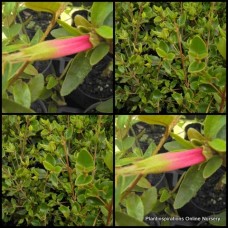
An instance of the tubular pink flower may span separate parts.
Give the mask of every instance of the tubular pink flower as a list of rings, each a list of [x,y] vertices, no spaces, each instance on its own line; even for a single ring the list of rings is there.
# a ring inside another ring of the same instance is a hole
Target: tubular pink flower
[[[121,168],[117,168],[116,170],[116,174],[123,175],[134,175],[138,174],[159,173],[166,172],[183,168],[198,164],[205,161],[206,159],[203,154],[203,149],[201,148],[196,148],[194,149],[193,149],[181,152],[171,152],[159,154],[150,157],[140,161],[136,161],[133,165]]]
[[[23,49],[19,52],[11,55],[9,56],[11,60],[18,61],[26,61],[45,60],[63,57],[69,55],[88,50],[89,49],[93,47],[93,46],[90,41],[90,36],[88,35],[84,35],[80,36],[66,39],[58,39],[47,41],[42,42],[30,47]]]

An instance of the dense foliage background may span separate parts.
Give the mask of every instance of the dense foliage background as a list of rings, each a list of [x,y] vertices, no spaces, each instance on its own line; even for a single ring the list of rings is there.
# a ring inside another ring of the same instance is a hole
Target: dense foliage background
[[[117,112],[122,113],[130,112],[133,113],[196,113],[194,112],[210,113],[225,112],[226,94],[226,66],[225,62],[226,56],[226,2],[175,2],[171,3],[139,2],[120,2],[115,3],[116,29],[115,52],[116,63],[115,67],[116,93],[116,99],[115,103]]]
[[[5,225],[43,226],[50,225],[72,226],[103,225],[111,225],[112,221],[112,192],[113,188],[112,165],[112,145],[113,137],[112,116],[107,116],[103,115],[97,116],[36,116],[23,115],[25,116],[10,115],[12,116],[2,116],[2,141],[3,145],[2,158],[2,219]]]

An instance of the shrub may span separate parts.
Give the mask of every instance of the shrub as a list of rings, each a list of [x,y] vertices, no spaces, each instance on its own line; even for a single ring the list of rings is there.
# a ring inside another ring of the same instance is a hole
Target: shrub
[[[112,117],[108,116],[31,116],[27,115],[23,116],[11,115],[13,116],[3,116],[3,134],[2,141],[3,145],[2,176],[2,219],[5,225],[42,226],[52,225],[55,226],[74,226],[111,225],[112,221],[112,191],[113,187],[112,166]]]
[[[226,70],[225,66],[226,52],[226,2],[220,2],[216,3],[208,2],[160,3],[148,2],[122,3],[116,3],[116,57],[115,73],[116,85],[116,110],[120,113],[127,111],[133,113],[172,113],[176,112],[189,113],[199,112],[214,113],[221,113],[225,112],[226,106]]]

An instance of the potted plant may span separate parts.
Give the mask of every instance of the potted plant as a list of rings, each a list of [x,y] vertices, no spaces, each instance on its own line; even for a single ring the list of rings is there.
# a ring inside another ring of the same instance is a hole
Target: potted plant
[[[160,214],[168,214],[171,219],[174,215],[178,219],[179,212],[190,200],[194,200],[194,196],[202,190],[200,190],[203,185],[216,171],[220,167],[225,165],[225,138],[224,134],[226,121],[225,116],[207,116],[203,123],[204,129],[203,135],[194,129],[190,128],[187,133],[189,140],[182,138],[177,134],[170,132],[180,120],[181,116],[123,116],[119,115],[116,120],[116,183],[115,187],[116,195],[116,211],[120,212],[120,221],[116,217],[116,221],[122,222],[123,214],[127,214],[134,218],[136,212],[134,208],[141,207],[142,213],[137,217],[140,222],[142,220],[144,213],[154,212]],[[143,121],[150,124],[159,124],[165,126],[166,130],[164,135],[157,147],[152,149],[150,157],[146,157],[137,150],[129,150],[134,144],[137,138],[127,135],[128,130],[135,121]],[[172,188],[166,186],[158,191],[156,188],[143,186],[145,189],[141,198],[133,194],[134,188],[139,184],[144,181],[143,177],[147,174],[154,174],[176,170],[191,166],[179,179]],[[175,152],[158,153],[169,134],[176,141],[172,142],[167,142],[166,149],[173,148],[170,150]],[[225,189],[224,177],[213,183],[213,188],[218,188]],[[192,223],[192,221],[186,219],[186,226],[188,222]],[[127,205],[126,201],[133,202]]]
[[[3,3],[4,12],[3,17],[4,21],[3,50],[3,70],[2,68],[3,79],[2,83],[3,87],[3,112],[33,112],[30,108],[32,102],[38,99],[46,99],[46,103],[50,103],[50,99],[59,105],[64,103],[64,97],[69,94],[78,87],[96,64],[106,55],[113,52],[112,37],[113,39],[112,27],[113,21],[112,17],[113,3],[93,3],[91,10],[91,17],[90,21],[77,14],[75,18],[77,29],[63,21],[60,17],[67,7],[67,3],[17,3],[13,4],[9,3]],[[20,10],[25,7],[40,12],[49,12],[52,16],[50,22],[44,33],[39,28],[31,41],[24,38],[24,34],[19,32],[23,29],[21,24],[14,24],[14,19]],[[48,60],[67,56],[75,53],[79,53],[71,62],[62,74],[56,77],[54,73],[45,77],[33,69],[32,62]],[[55,39],[44,41],[50,32]],[[35,76],[31,78],[26,75],[27,81],[24,78],[24,73]],[[60,27],[56,27],[57,22]],[[14,31],[10,33],[6,31]],[[20,88],[24,88],[20,92]]]

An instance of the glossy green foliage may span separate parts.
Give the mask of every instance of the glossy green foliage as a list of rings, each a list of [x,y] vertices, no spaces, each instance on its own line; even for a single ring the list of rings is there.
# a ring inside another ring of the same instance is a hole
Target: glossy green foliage
[[[91,116],[43,115],[10,115],[2,117],[2,211],[2,220],[4,225],[43,226],[102,226],[112,224],[112,212],[113,180],[110,163],[107,159],[107,156],[113,155],[113,125],[112,116],[103,115],[99,117],[95,115]]]
[[[224,113],[226,110],[226,67],[225,63],[226,55],[226,2],[174,2],[170,3],[162,2],[119,2],[115,4],[116,8],[115,13],[116,22],[115,26],[116,32],[115,49],[116,53],[115,70],[115,79],[116,83],[115,94],[115,105],[117,113],[197,113]]]

